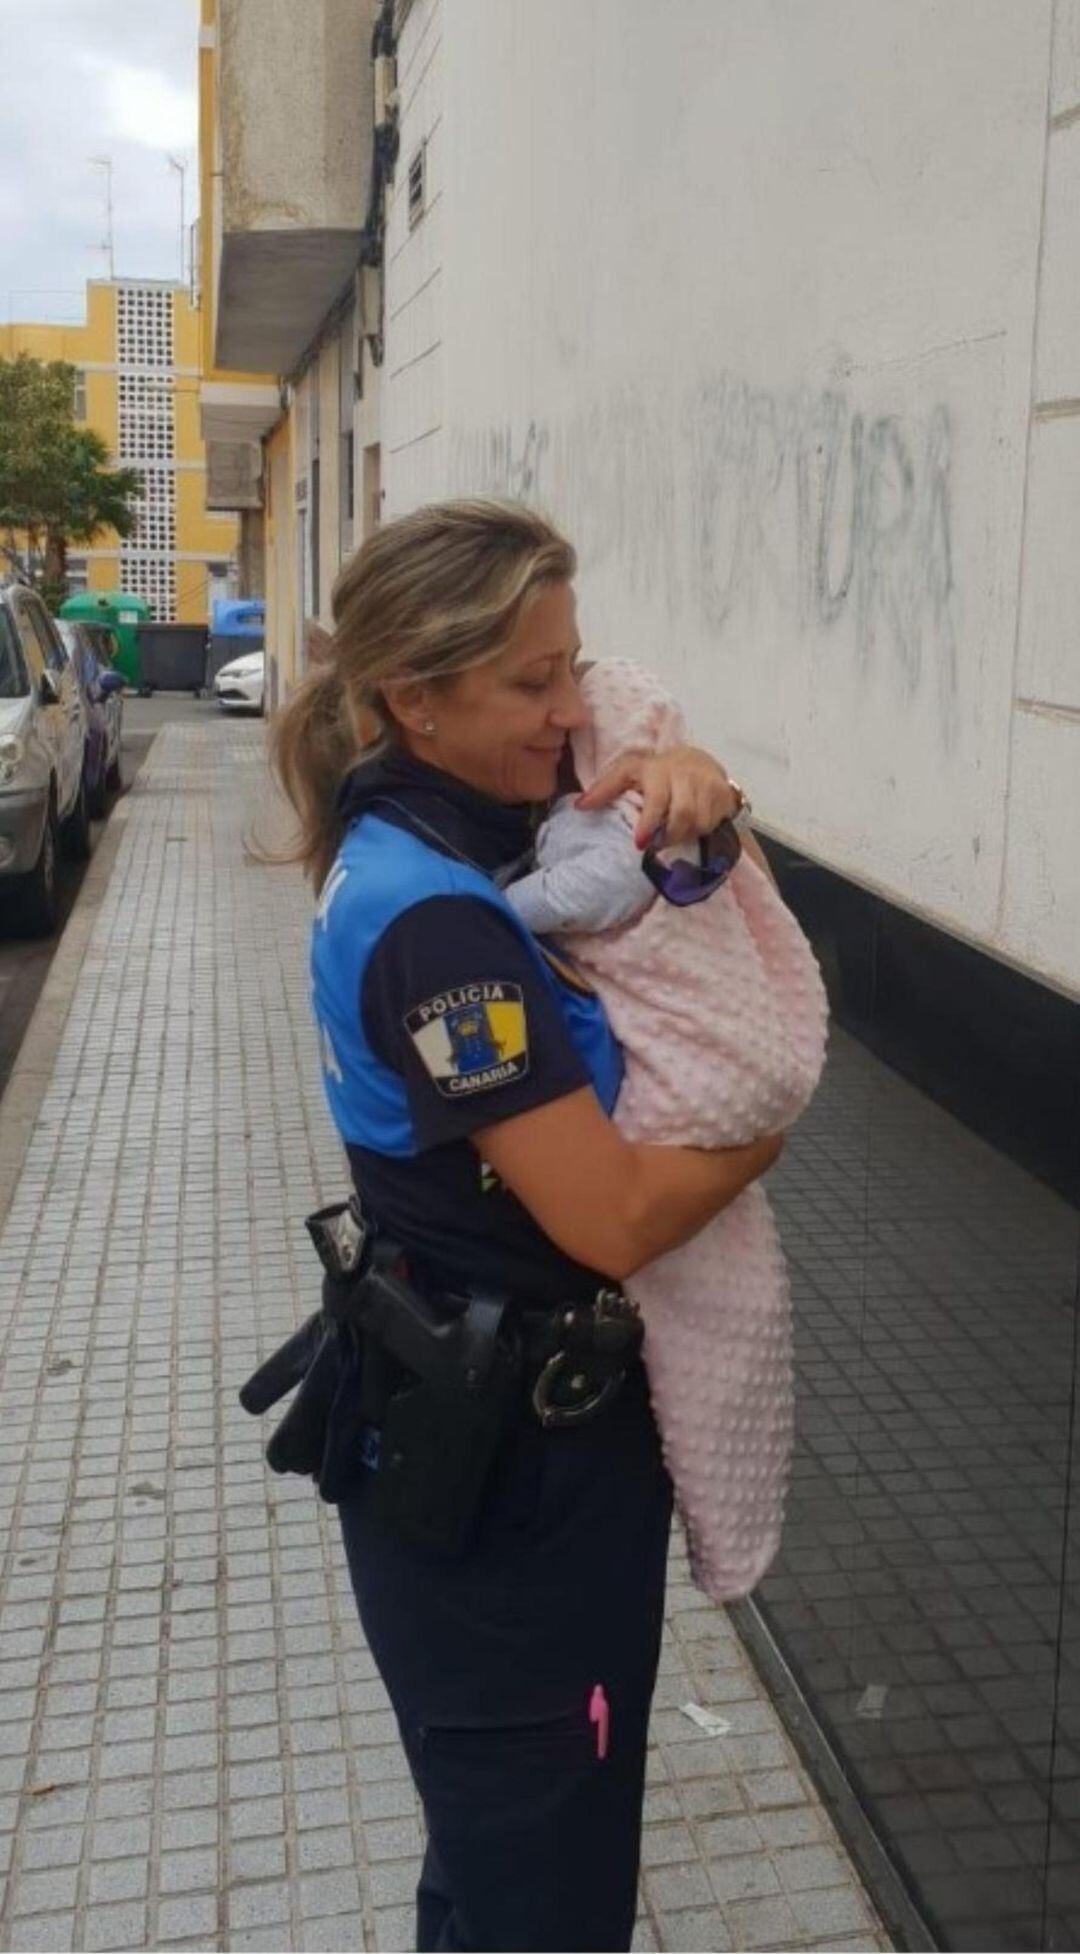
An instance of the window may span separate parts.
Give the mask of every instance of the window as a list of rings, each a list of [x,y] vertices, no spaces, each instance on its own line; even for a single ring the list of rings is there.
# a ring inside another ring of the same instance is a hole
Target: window
[[[426,143],[422,143],[410,162],[408,172],[408,226],[411,231],[423,217],[426,207]]]
[[[317,455],[312,460],[311,473],[310,531],[311,545],[311,615],[317,619],[320,613],[321,593],[321,547],[320,462]]]
[[[84,421],[87,417],[87,401],[86,378],[85,370],[77,367],[74,372],[72,409],[75,420]]]
[[[352,306],[349,310],[343,323],[338,342],[338,416],[339,438],[338,469],[339,501],[339,533],[338,546],[339,560],[343,560],[352,552],[355,523],[355,456],[354,414],[357,395],[355,365],[358,353],[356,308]]]
[[[363,448],[363,509],[364,535],[380,525],[382,504],[381,471],[381,446],[377,443]]]
[[[34,629],[41,644],[46,662],[52,670],[62,674],[69,662],[66,648],[49,614],[39,599],[30,597],[28,604]]]
[[[86,557],[74,555],[67,558],[66,577],[69,595],[80,594],[88,590],[88,563]]]
[[[353,431],[350,427],[342,433],[341,488],[343,522],[351,527],[355,516],[355,439]]]
[[[17,640],[6,609],[0,609],[0,698],[9,699],[24,697],[30,688]]]
[[[22,648],[34,685],[38,682],[45,672],[47,663],[44,646],[36,630],[29,600],[24,597],[16,607],[16,619]]]

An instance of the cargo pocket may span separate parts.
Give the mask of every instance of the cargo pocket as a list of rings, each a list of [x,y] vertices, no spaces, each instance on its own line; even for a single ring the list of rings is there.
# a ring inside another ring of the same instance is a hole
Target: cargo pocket
[[[544,1821],[562,1802],[572,1803],[600,1766],[594,1728],[589,1724],[587,1698],[571,1707],[548,1713],[501,1720],[424,1725],[419,1734],[419,1772],[423,1796],[449,1814],[457,1813],[466,1825],[488,1827],[493,1834]]]
[[[420,1729],[420,1750],[422,1755],[458,1755],[475,1758],[483,1754],[500,1755],[506,1749],[531,1756],[544,1753],[572,1756],[579,1750],[584,1761],[588,1761],[596,1749],[594,1732],[589,1722],[587,1698],[570,1709],[506,1720],[426,1724]]]
[[[587,1694],[569,1708],[484,1722],[429,1724],[418,1733],[416,1778],[425,1807],[431,1848],[461,1928],[460,1946],[520,1950],[608,1949],[628,1947],[633,1925],[639,1810],[627,1773],[598,1757],[595,1727],[589,1723]]]

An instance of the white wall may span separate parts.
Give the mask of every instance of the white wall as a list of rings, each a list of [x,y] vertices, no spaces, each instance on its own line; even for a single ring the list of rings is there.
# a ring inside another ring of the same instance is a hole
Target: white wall
[[[385,358],[382,373],[382,444],[386,518],[406,510],[442,491],[444,476],[442,353],[442,244],[444,215],[443,0],[415,0],[403,25],[398,47],[397,82],[400,101],[400,146],[394,181],[388,201],[385,246]],[[426,213],[410,232],[408,218],[409,165],[420,143],[426,144]],[[460,19],[455,0],[449,15],[456,33]]]
[[[508,490],[548,506],[580,546],[581,607],[589,649],[630,652],[664,672],[687,706],[693,729],[750,787],[765,825],[836,867],[1065,986],[1080,991],[1080,550],[1080,255],[1075,246],[1080,167],[1080,4],[1037,0],[691,0],[652,9],[614,0],[417,0],[401,35],[406,102],[398,191],[419,124],[436,128],[440,206],[399,248],[392,332],[412,308],[411,338],[387,346],[395,429],[389,503],[400,509],[448,488]]]

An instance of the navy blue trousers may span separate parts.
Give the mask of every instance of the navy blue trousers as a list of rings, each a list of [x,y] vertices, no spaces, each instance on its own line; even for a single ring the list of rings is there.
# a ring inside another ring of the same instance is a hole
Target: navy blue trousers
[[[579,1430],[544,1431],[525,1415],[495,1470],[476,1537],[467,1554],[451,1562],[399,1542],[377,1524],[363,1486],[340,1505],[345,1545],[363,1629],[393,1704],[426,1819],[429,1843],[417,1895],[417,1948],[549,1951],[628,1949],[634,1924],[647,1727],[660,1644],[671,1498],[641,1366],[636,1365],[610,1411]],[[606,1756],[590,1708],[598,1684],[609,1709]]]

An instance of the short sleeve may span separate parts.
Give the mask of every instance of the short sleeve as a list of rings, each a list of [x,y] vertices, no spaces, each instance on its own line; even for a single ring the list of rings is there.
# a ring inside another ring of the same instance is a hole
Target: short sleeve
[[[435,896],[410,907],[384,932],[367,963],[359,1001],[364,1031],[374,1052],[403,1082],[419,1150],[452,1141],[565,1095],[589,1083],[589,1074],[571,1039],[557,1001],[515,924],[478,896]]]

